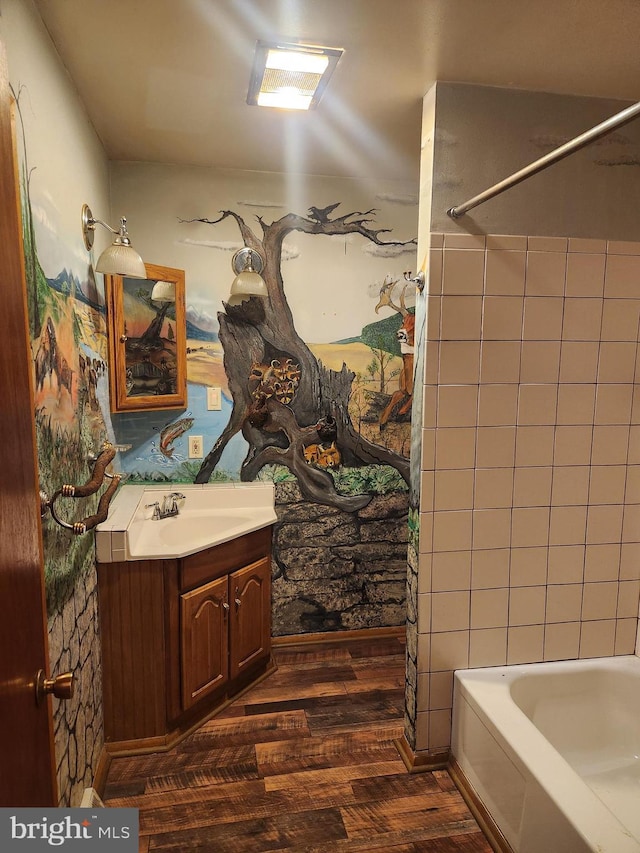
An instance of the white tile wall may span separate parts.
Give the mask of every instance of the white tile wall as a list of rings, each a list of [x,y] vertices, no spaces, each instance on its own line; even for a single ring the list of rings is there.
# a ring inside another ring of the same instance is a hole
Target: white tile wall
[[[417,750],[440,751],[449,744],[452,670],[458,668],[633,653],[636,642],[640,586],[640,414],[638,329],[640,317],[640,244],[566,238],[433,234],[424,387],[423,473],[419,579],[418,666],[422,687],[418,696]]]

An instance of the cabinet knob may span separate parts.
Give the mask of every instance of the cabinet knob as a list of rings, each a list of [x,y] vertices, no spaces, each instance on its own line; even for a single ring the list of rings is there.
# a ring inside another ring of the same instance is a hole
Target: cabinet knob
[[[242,603],[242,601],[238,598],[236,596],[235,601],[235,603],[237,607],[240,607]]]
[[[222,603],[223,611],[224,609],[225,615],[230,610],[230,606],[229,605],[226,601]]]

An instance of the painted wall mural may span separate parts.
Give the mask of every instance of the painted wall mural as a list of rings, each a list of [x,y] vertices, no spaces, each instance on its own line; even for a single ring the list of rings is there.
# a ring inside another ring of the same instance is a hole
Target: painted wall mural
[[[311,205],[307,218],[289,213],[270,223],[257,216],[263,234],[259,237],[236,211],[226,210],[215,220],[198,219],[213,227],[229,218],[236,223],[244,244],[258,250],[266,261],[263,273],[270,298],[223,306],[217,333],[198,325],[193,315],[187,320],[190,430],[195,434],[205,433],[205,446],[210,448],[201,464],[187,459],[185,438],[172,444],[173,454],[160,460],[162,443],[146,434],[146,447],[139,429],[149,426],[146,418],[114,418],[119,441],[135,445],[123,461],[133,480],[157,480],[206,482],[220,478],[253,480],[267,465],[275,476],[294,475],[307,499],[347,508],[365,504],[383,472],[369,470],[373,485],[367,490],[365,467],[395,469],[386,475],[399,484],[408,481],[409,429],[413,375],[413,287],[404,282],[401,272],[388,274],[378,285],[379,297],[371,323],[361,326],[351,338],[316,345],[302,341],[286,297],[282,267],[283,241],[292,230],[314,235],[357,235],[376,244],[414,251],[415,240],[397,241],[380,237],[391,229],[373,228],[375,210],[336,215],[337,203],[321,209]],[[219,415],[205,409],[205,387],[218,385],[222,387],[222,407]],[[164,434],[185,421],[182,415],[153,425],[152,432]],[[204,429],[216,420],[217,435]],[[322,292],[309,295],[322,301]],[[233,449],[233,462],[229,465],[229,449]]]
[[[229,421],[218,440],[206,456],[196,477],[196,482],[207,482],[215,469],[229,440],[241,430],[249,448],[240,470],[240,479],[253,480],[265,465],[285,466],[295,475],[303,496],[310,500],[344,509],[359,509],[370,501],[370,495],[356,494],[343,479],[339,489],[330,471],[369,464],[390,465],[408,482],[407,460],[397,450],[374,443],[354,427],[349,408],[351,389],[355,374],[345,366],[339,372],[324,367],[297,333],[293,316],[286,299],[281,270],[281,246],[287,234],[294,230],[312,234],[334,235],[358,233],[371,242],[397,245],[397,241],[381,240],[383,230],[370,227],[374,211],[352,212],[330,218],[339,204],[320,209],[311,207],[307,218],[290,213],[268,224],[259,217],[262,234],[260,239],[242,217],[232,211],[223,211],[218,219],[208,223],[214,225],[230,216],[237,222],[244,244],[258,251],[265,259],[264,277],[269,295],[268,299],[253,298],[236,306],[226,305],[224,314],[219,315],[221,341],[224,351],[224,366],[233,400]],[[401,308],[394,306],[389,296],[395,282],[385,282],[377,310],[386,305],[410,317],[401,293]],[[380,330],[379,349],[390,354],[399,346]],[[393,397],[379,422],[380,428],[386,426],[396,401]],[[414,244],[414,239],[399,245]]]
[[[99,294],[92,268],[85,259],[84,278],[66,267],[53,276],[46,276],[38,249],[29,179],[30,170],[25,144],[22,158],[21,195],[29,329],[33,356],[36,432],[41,490],[51,496],[62,483],[84,483],[90,476],[89,461],[100,449],[107,436],[108,406],[104,412],[99,399],[99,384],[106,392],[106,328],[103,297]],[[68,532],[46,518],[43,527],[47,605],[49,614],[60,611],[79,578],[93,562],[93,542],[91,537],[70,537]],[[92,514],[99,498],[98,494],[70,502],[69,511],[81,519]]]
[[[40,487],[50,498],[63,483],[85,483],[90,477],[89,458],[99,450],[109,431],[100,399],[107,401],[105,306],[86,256],[82,259],[56,230],[55,208],[46,210],[47,196],[33,191],[31,179],[35,168],[30,164],[19,96],[14,91],[20,134],[20,183],[29,331],[33,357],[35,420]],[[56,524],[48,515],[42,524],[51,671],[76,673],[76,689],[72,700],[52,704],[60,805],[79,805],[83,790],[91,785],[103,741],[101,678],[96,577],[94,567],[94,541],[92,535],[76,536]],[[88,498],[58,501],[61,516],[69,511],[69,522],[94,514],[102,490]],[[55,266],[61,250],[67,260],[62,268]]]
[[[357,210],[336,204],[308,206],[306,217],[289,212],[272,217],[267,206],[255,216],[256,228],[248,216],[228,207],[213,217],[179,220],[180,233],[190,235],[206,226],[213,238],[205,243],[228,253],[245,245],[259,252],[266,263],[262,272],[270,298],[228,304],[228,273],[216,318],[210,317],[215,298],[206,292],[197,313],[193,308],[188,259],[181,260],[187,271],[187,339],[188,408],[182,413],[113,415],[116,442],[133,445],[122,461],[134,482],[211,482],[264,479],[275,482],[278,522],[273,529],[273,631],[277,635],[403,625],[405,618],[409,463],[414,362],[415,285],[405,282],[402,271],[415,265],[415,239],[394,239],[390,229],[377,226],[377,212],[363,207]],[[351,282],[342,299],[331,279],[341,280],[340,257],[326,264],[326,285],[310,287],[306,296],[311,312],[318,305],[316,328],[309,330],[288,262],[299,253],[290,238],[295,234],[304,234],[306,258],[310,241],[343,240],[375,249],[380,278]],[[203,435],[204,459],[188,459],[188,435]],[[221,407],[218,412],[207,409],[207,388],[221,387]],[[232,225],[240,240],[217,240],[218,233],[227,238]],[[195,252],[195,241],[188,235],[182,239]],[[169,254],[165,261],[177,265],[177,259]]]
[[[207,223],[214,226],[230,217],[237,223],[244,243],[265,257],[264,276],[270,299],[252,298],[235,306],[225,304],[225,312],[218,315],[226,371],[233,404],[226,427],[205,458],[195,480],[206,483],[216,469],[228,441],[240,431],[249,447],[240,469],[241,480],[255,479],[267,466],[279,481],[276,494],[279,521],[274,530],[273,624],[276,635],[404,624],[405,617],[406,547],[409,471],[408,450],[413,373],[414,315],[406,305],[407,283],[389,274],[382,284],[375,313],[387,308],[391,316],[367,326],[357,340],[341,344],[342,369],[328,369],[299,336],[286,297],[281,268],[282,245],[287,234],[295,230],[318,235],[357,234],[378,245],[414,246],[415,241],[381,240],[384,229],[373,229],[374,210],[337,214],[338,203],[322,209],[310,207],[306,218],[289,213],[269,224],[257,217],[263,234],[260,239],[239,214],[229,210]],[[368,353],[364,370],[349,369],[351,348]]]

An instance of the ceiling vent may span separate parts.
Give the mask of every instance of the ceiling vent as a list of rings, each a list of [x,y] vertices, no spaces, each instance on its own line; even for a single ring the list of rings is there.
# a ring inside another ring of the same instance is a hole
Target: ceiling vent
[[[247,100],[248,104],[253,105],[303,110],[313,109],[317,104],[343,52],[341,49],[299,44],[257,41],[256,50]]]

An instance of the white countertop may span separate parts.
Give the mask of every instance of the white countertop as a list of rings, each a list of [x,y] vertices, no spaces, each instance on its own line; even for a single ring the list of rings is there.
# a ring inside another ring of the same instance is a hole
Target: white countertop
[[[168,484],[164,486],[144,486],[122,485],[111,502],[107,519],[96,527],[96,557],[98,562],[118,562],[130,560],[169,559],[180,558],[231,540],[273,524],[277,519],[274,506],[275,491],[272,483],[229,483],[225,484]],[[178,516],[157,520],[152,518],[154,504],[173,492],[180,492],[186,499],[179,501],[180,509]]]

